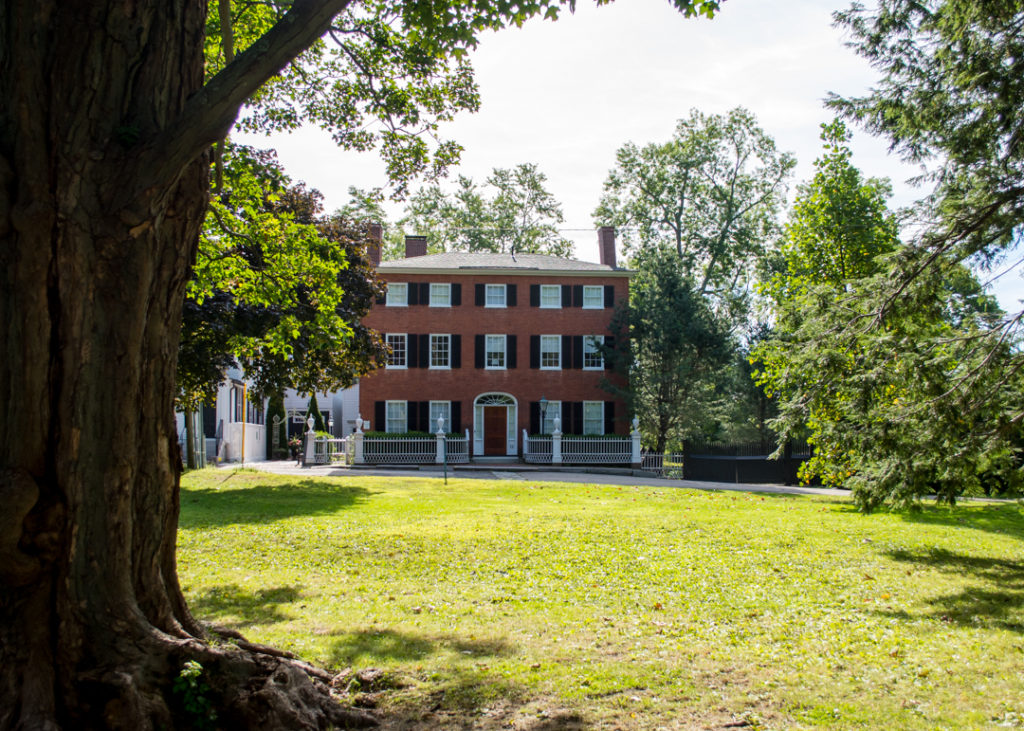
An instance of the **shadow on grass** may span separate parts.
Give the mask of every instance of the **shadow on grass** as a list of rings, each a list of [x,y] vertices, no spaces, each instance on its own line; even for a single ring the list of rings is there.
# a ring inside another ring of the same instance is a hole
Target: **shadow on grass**
[[[895,560],[976,579],[977,583],[956,593],[933,599],[927,603],[933,608],[928,617],[965,626],[988,625],[1024,634],[1024,560],[981,557],[965,555],[942,549],[932,549],[927,551],[891,551],[886,555]],[[892,615],[905,617],[906,613],[891,613]]]
[[[221,490],[213,489],[192,489],[183,492],[179,528],[200,528],[245,523],[265,523],[290,517],[332,514],[352,507],[364,501],[374,493],[362,487],[336,485],[309,479],[284,484],[259,484],[242,489]]]
[[[899,514],[904,520],[920,524],[971,528],[992,533],[1007,535],[1020,540],[1024,540],[1024,514],[1016,504],[989,504],[966,502],[953,508],[941,506],[929,506],[917,511],[904,511]]]
[[[255,592],[248,592],[233,584],[212,587],[189,602],[192,612],[199,618],[212,623],[234,628],[255,624],[268,624],[282,621],[292,618],[287,613],[283,612],[280,605],[294,602],[302,596],[300,590],[293,586],[285,586],[262,589]],[[227,617],[236,618],[228,623],[223,621]]]
[[[383,660],[408,661],[419,660],[443,650],[453,650],[469,657],[484,658],[508,655],[512,650],[511,646],[501,640],[471,640],[448,635],[430,637],[389,630],[365,630],[365,631],[346,633],[336,640],[331,650],[330,661],[332,665],[341,666],[370,663]]]

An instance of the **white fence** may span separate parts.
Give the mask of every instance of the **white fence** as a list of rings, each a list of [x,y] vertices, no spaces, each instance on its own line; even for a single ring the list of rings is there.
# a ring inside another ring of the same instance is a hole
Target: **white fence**
[[[314,464],[326,464],[339,463],[348,464],[352,463],[354,445],[351,438],[336,438],[316,437],[314,441],[312,459],[307,458],[307,462]]]
[[[378,436],[368,437],[359,431],[345,438],[312,437],[305,451],[305,463],[320,465],[337,463],[356,464],[440,464],[447,460],[449,464],[466,463],[470,460],[468,429],[465,434],[458,436],[436,435],[428,437]]]
[[[557,432],[553,435],[530,436],[523,430],[523,458],[526,463],[579,465],[586,464],[636,464],[639,460],[639,432],[629,436],[611,437],[565,436]]]

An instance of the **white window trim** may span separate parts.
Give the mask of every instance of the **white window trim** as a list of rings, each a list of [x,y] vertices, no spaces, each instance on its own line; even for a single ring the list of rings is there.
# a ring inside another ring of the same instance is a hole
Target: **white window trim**
[[[605,430],[604,426],[605,422],[605,403],[602,401],[584,401],[583,406],[582,419],[583,435],[605,435]],[[595,432],[587,432],[586,425],[588,420],[586,414],[588,405],[594,406],[592,405],[597,404],[600,408],[599,427],[599,431]]]
[[[452,291],[452,287],[451,283],[443,283],[432,282],[429,286],[429,307],[446,308],[451,308]],[[433,288],[436,286],[442,286],[447,287],[447,302],[443,304],[435,304],[434,301]]]
[[[408,297],[409,283],[405,282],[397,282],[391,283],[390,281],[387,285],[388,289],[385,302],[386,306],[393,307],[408,307]],[[405,287],[405,297],[403,302],[392,301],[390,289],[392,285],[401,285]]]
[[[540,337],[539,351],[538,355],[539,359],[539,368],[542,370],[562,370],[561,364],[562,356],[561,350],[562,344],[560,335],[549,334],[545,335],[541,334]],[[558,357],[558,366],[544,366],[544,355],[545,351],[543,345],[545,337],[550,338],[555,338],[556,346],[554,350]]]
[[[430,333],[428,344],[429,349],[428,356],[428,367],[432,370],[450,370],[452,361],[452,337],[450,333]],[[433,339],[436,337],[446,337],[448,341],[448,364],[444,366],[435,366],[433,363]]]
[[[548,401],[545,409],[541,415],[541,433],[548,435],[552,434],[554,429],[554,419],[557,417],[561,422],[562,410],[562,401]],[[550,422],[550,428],[546,428],[546,422]],[[560,430],[564,430],[564,424],[560,424]]]
[[[385,402],[385,418],[384,431],[387,433],[408,433],[408,401],[396,400],[389,400]],[[404,422],[401,431],[391,431],[389,427],[390,415],[390,408],[392,404],[402,404],[404,412]]]
[[[485,307],[490,308],[507,308],[507,286],[503,284],[488,283],[484,285],[485,303]],[[489,289],[493,287],[500,287],[502,292],[502,302],[499,304],[492,304],[488,295]]]
[[[595,371],[605,370],[604,358],[600,351],[600,347],[604,342],[604,337],[600,335],[584,335],[583,356],[582,370]],[[599,366],[590,366],[586,365],[587,355],[587,345],[588,339],[594,339],[597,343],[598,348],[596,351],[602,360]]]
[[[409,353],[409,339],[407,333],[385,333],[385,343],[389,345],[388,338],[395,337],[405,337],[405,364],[401,365],[392,365],[390,362],[385,365],[385,370],[403,370],[408,369]]]
[[[539,307],[545,309],[561,309],[562,305],[561,300],[561,285],[540,285],[539,296]],[[544,297],[543,293],[545,288],[553,288],[556,292],[555,304],[544,304]]]
[[[506,334],[485,334],[484,362],[486,370],[507,370],[508,362],[508,342]],[[502,353],[503,357],[501,366],[493,366],[488,363],[489,359],[487,355],[491,352],[498,352],[489,350],[489,339],[493,337],[496,338],[500,337],[502,340]]]
[[[584,285],[583,290],[583,296],[582,309],[604,309],[604,293],[603,286],[599,285]],[[598,305],[587,305],[587,289],[591,290],[595,289],[599,290]]]
[[[429,402],[428,410],[429,418],[429,432],[434,434],[437,427],[436,417],[434,414],[434,409],[435,405],[443,404],[446,409],[445,421],[443,427],[446,432],[451,432],[451,400],[442,401],[438,400]]]

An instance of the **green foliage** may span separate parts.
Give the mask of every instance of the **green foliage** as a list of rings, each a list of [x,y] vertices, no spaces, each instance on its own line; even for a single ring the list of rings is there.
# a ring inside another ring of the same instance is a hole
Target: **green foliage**
[[[202,677],[204,669],[198,661],[190,660],[184,664],[172,687],[172,692],[182,705],[191,727],[201,731],[218,729],[217,714],[213,707],[210,695],[211,689]]]
[[[606,353],[616,371],[628,377],[628,386],[625,390],[608,383],[609,390],[626,398],[631,412],[639,417],[641,432],[654,440],[652,447],[662,453],[670,443],[677,444],[701,428],[709,407],[714,400],[721,370],[730,358],[732,344],[727,327],[713,311],[692,280],[675,251],[651,247],[637,257],[637,271],[631,282],[629,306],[620,306],[613,317],[612,330],[616,333],[615,348]]]
[[[327,434],[326,426],[324,422],[323,415],[318,404],[315,391],[311,395],[307,411],[307,419],[310,414],[314,418],[313,430],[319,434]]]
[[[616,165],[604,183],[604,194],[593,216],[596,224],[619,227],[627,253],[655,248],[666,248],[676,252],[685,274],[694,281],[698,294],[714,296],[718,304],[742,311],[747,275],[762,254],[765,244],[776,234],[778,210],[784,199],[785,182],[796,162],[791,154],[778,152],[772,139],[760,128],[751,112],[738,107],[725,115],[706,115],[694,109],[689,118],[679,120],[671,141],[639,147],[630,142],[616,152]]]
[[[250,100],[237,126],[245,131],[289,131],[308,125],[326,129],[338,145],[351,150],[377,150],[385,162],[388,178],[401,194],[417,176],[437,177],[458,161],[461,146],[440,136],[440,126],[460,111],[475,111],[479,106],[479,94],[467,56],[483,33],[522,23],[534,16],[556,19],[564,3],[550,0],[519,2],[467,3],[432,0],[405,3],[395,0],[368,0],[348,4],[333,21],[327,34],[268,80]],[[225,45],[239,53],[263,41],[261,37],[283,17],[291,4],[279,1],[252,3],[231,1],[231,44],[224,41],[216,2],[211,5],[205,36],[207,75],[212,77],[225,66]],[[719,0],[674,0],[673,4],[685,14],[711,17],[719,8]]]
[[[828,103],[845,115],[866,125],[868,129],[889,138],[893,147],[909,161],[931,166],[923,179],[936,185],[922,207],[921,220],[934,221],[924,232],[921,244],[950,254],[958,260],[974,255],[990,259],[1019,238],[1024,206],[1024,123],[1019,112],[1024,105],[1024,7],[1018,0],[886,0],[870,10],[858,4],[835,18],[852,38],[850,45],[882,74],[881,80],[866,97],[843,99],[833,95]]]
[[[564,221],[561,206],[545,187],[546,177],[535,164],[525,163],[511,169],[495,168],[482,188],[469,177],[459,176],[454,192],[447,192],[437,185],[422,188],[409,198],[404,219],[398,222],[399,229],[410,234],[427,236],[429,252],[455,251],[539,253],[571,258],[573,250],[572,242],[560,235],[557,225]]]
[[[366,228],[337,217],[323,217],[319,193],[291,182],[271,153],[230,145],[224,155],[224,189],[211,201],[184,310],[178,374],[179,400],[187,404],[210,399],[226,368],[238,364],[252,380],[257,394],[278,393],[289,387],[305,393],[346,387],[380,363],[386,352],[379,336],[361,324],[380,288],[368,258]]]
[[[894,219],[885,207],[886,184],[863,179],[850,162],[841,123],[825,126],[826,155],[817,161],[815,179],[801,188],[781,251],[783,266],[765,285],[776,323],[776,335],[756,348],[753,355],[762,364],[755,375],[768,394],[778,399],[780,412],[773,425],[785,437],[807,436],[816,449],[813,458],[802,466],[804,478],[820,477],[824,484],[851,486],[861,509],[871,510],[885,503],[907,508],[929,493],[951,504],[961,495],[980,495],[994,487],[1014,489],[1020,482],[1020,428],[1015,417],[1023,387],[1019,375],[1003,367],[1014,350],[1008,342],[986,342],[1001,312],[968,270],[944,258],[920,270],[920,250],[900,245]],[[878,314],[878,293],[916,269],[904,293]]]

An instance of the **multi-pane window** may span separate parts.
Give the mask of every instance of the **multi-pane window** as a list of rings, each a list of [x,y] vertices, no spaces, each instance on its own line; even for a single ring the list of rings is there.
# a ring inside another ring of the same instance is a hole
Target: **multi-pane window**
[[[502,369],[506,368],[506,339],[505,335],[486,335],[485,342],[485,366],[489,369]]]
[[[600,401],[583,401],[583,434],[604,434],[604,403]]]
[[[239,385],[234,385],[231,390],[230,394],[231,418],[232,422],[242,422],[244,412],[245,392],[243,386]]]
[[[561,285],[540,285],[540,307],[545,308],[560,308],[562,299],[561,290]]]
[[[386,343],[391,349],[387,365],[388,368],[407,368],[407,334],[386,334]]]
[[[541,430],[543,434],[552,434],[554,431],[556,418],[561,419],[561,401],[548,401],[541,414],[542,422],[542,428]]]
[[[604,291],[602,286],[583,286],[583,309],[601,309],[604,305]]]
[[[561,366],[561,338],[557,335],[540,335],[540,367],[543,369],[559,369]]]
[[[408,283],[388,283],[387,287],[386,306],[408,306]]]
[[[451,432],[451,423],[450,419],[451,407],[451,401],[430,401],[429,431],[436,433],[438,426],[438,417],[443,418],[442,429],[446,432]]]
[[[485,305],[488,307],[506,307],[506,286],[503,284],[487,284],[485,288]]]
[[[586,335],[583,340],[583,368],[587,370],[599,370],[604,368],[604,360],[599,348],[603,345],[603,337],[598,335]]]
[[[430,283],[430,300],[429,305],[432,307],[447,307],[451,306],[451,285],[448,283]]]
[[[447,334],[439,334],[441,335],[430,334],[430,367],[441,369],[450,368],[451,360],[451,336]]]
[[[407,408],[407,401],[386,401],[386,420],[385,431],[391,433],[406,433],[408,429]]]

